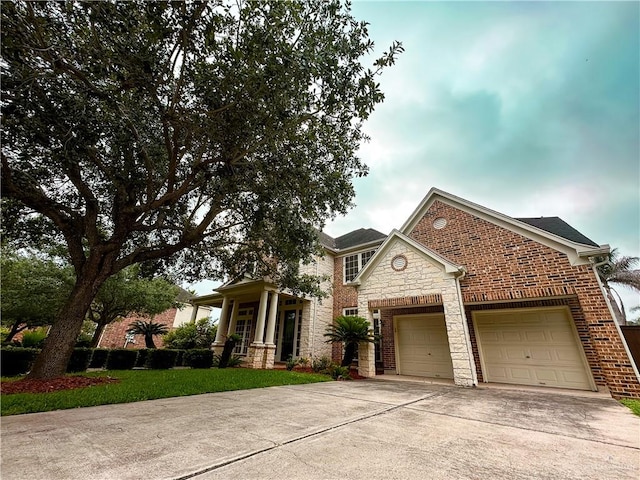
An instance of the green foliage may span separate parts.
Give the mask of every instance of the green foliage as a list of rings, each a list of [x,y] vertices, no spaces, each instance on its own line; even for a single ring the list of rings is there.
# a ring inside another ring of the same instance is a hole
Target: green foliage
[[[135,367],[142,368],[140,367],[145,367],[150,349],[139,349],[137,350],[138,354],[136,360]]]
[[[358,344],[361,342],[377,342],[377,337],[373,335],[370,329],[371,325],[365,318],[356,316],[340,316],[335,319],[334,324],[329,326],[324,336],[328,338],[326,343],[344,343],[345,351],[341,366],[347,366],[351,364],[357,351]]]
[[[86,371],[89,365],[91,358],[92,353],[92,349],[88,348],[75,348],[72,354],[69,362],[67,366],[67,372],[71,373],[74,372],[82,372]]]
[[[73,285],[73,274],[70,269],[60,267],[56,262],[31,255],[20,255],[13,253],[10,249],[4,248],[0,257],[0,284],[2,300],[0,304],[0,315],[3,326],[9,329],[3,339],[7,343],[11,341],[15,334],[27,328],[32,328],[53,323],[56,315],[61,308]]]
[[[47,336],[47,328],[43,327],[35,330],[29,331],[24,332],[21,343],[23,347],[28,348],[40,348],[42,347]]]
[[[211,344],[214,342],[217,330],[217,325],[214,325],[209,318],[203,318],[195,322],[189,322],[179,326],[163,336],[163,342],[166,348],[183,349],[195,349],[210,348]]]
[[[348,210],[354,196],[353,179],[368,173],[357,152],[366,137],[362,125],[383,97],[377,77],[403,49],[396,42],[375,61],[366,23],[352,17],[350,4],[338,0],[305,2],[137,2],[5,2],[0,12],[2,28],[2,170],[3,220],[7,241],[41,245],[47,243],[63,244],[75,272],[77,286],[54,324],[52,338],[34,368],[34,376],[55,376],[65,369],[54,352],[69,351],[68,337],[75,339],[93,296],[104,280],[131,265],[144,262],[154,272],[178,265],[184,279],[235,277],[256,265],[256,274],[297,291],[320,294],[320,278],[300,274],[300,261],[310,261],[319,247],[315,227]]]
[[[193,368],[211,368],[213,365],[213,352],[209,349],[193,349],[187,350],[184,354],[184,365]]]
[[[241,366],[244,359],[244,357],[235,354],[231,354],[226,363],[224,367],[220,367],[220,362],[222,359],[222,355],[214,355],[212,367],[222,368],[231,367],[237,367]]]
[[[638,416],[640,416],[640,399],[621,399],[620,402],[624,405],[631,409],[634,414]]]
[[[108,351],[105,367],[108,370],[129,370],[134,368],[137,356],[137,350],[129,349],[113,349]]]
[[[119,272],[107,279],[98,292],[92,303],[87,317],[97,324],[93,337],[93,346],[97,344],[105,326],[115,321],[133,314],[150,317],[158,314],[178,305],[177,300],[180,290],[177,286],[162,278],[149,279],[140,276],[140,266],[134,265]]]
[[[293,370],[296,366],[300,364],[300,359],[295,359],[294,360],[293,355],[289,355],[286,361],[285,366],[288,371],[289,371]]]
[[[158,335],[163,335],[168,333],[168,328],[164,325],[151,321],[146,321],[139,320],[132,323],[130,327],[127,331],[128,333],[144,335],[146,349],[155,349],[156,347],[152,337]]]
[[[175,365],[177,367],[181,366],[185,366],[184,361],[184,356],[186,352],[186,350],[182,349],[174,349],[177,353]]]
[[[0,349],[0,363],[1,375],[9,377],[27,373],[30,369],[39,351],[39,350],[31,348],[16,348],[7,346]]]
[[[89,368],[104,368],[106,364],[107,359],[110,349],[92,349],[92,354],[89,366]]]
[[[328,369],[328,374],[335,380],[351,380],[350,373],[350,367],[346,366],[331,365]]]
[[[327,376],[275,370],[233,369],[220,370],[186,369],[172,369],[170,370],[151,370],[109,371],[88,373],[83,375],[93,377],[110,377],[120,379],[119,383],[51,393],[2,395],[0,406],[2,416],[101,405],[134,402],[163,398],[284,385],[306,384],[331,380]]]
[[[311,367],[314,373],[326,373],[333,363],[331,358],[327,357],[328,356],[324,356],[319,358],[313,358],[311,363]]]
[[[175,365],[178,352],[176,350],[164,349],[149,349],[147,354],[147,358],[145,364],[146,368],[157,369],[166,369],[173,368]]]

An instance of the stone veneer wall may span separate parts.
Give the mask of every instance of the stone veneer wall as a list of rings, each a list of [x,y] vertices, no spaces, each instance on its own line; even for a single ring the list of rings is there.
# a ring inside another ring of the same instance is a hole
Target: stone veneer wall
[[[317,257],[313,263],[301,266],[301,273],[329,277],[321,283],[321,289],[327,293],[327,297],[320,299],[312,298],[304,302],[303,309],[303,328],[301,334],[301,341],[300,356],[309,358],[313,357],[332,356],[332,346],[326,343],[324,333],[333,320],[334,294],[333,284],[335,259],[333,255],[327,252],[323,257]]]
[[[577,303],[572,310],[575,321],[578,309],[584,319],[596,358],[585,349],[595,376],[601,372],[611,393],[617,397],[640,397],[640,385],[592,269],[589,265],[572,266],[565,254],[440,201],[435,201],[408,236],[434,250],[453,262],[464,266],[468,273],[460,283],[464,299],[476,298],[488,303],[509,298],[525,301],[540,296],[541,287],[576,295]],[[432,222],[438,218],[446,218],[447,224],[443,229],[435,229]],[[581,338],[586,338],[586,332],[582,331]]]
[[[453,367],[455,384],[468,385],[474,384],[474,375],[472,369],[472,354],[465,330],[464,313],[462,309],[455,277],[444,272],[442,267],[426,259],[424,255],[403,241],[397,240],[388,249],[381,258],[376,259],[377,263],[358,287],[358,314],[372,321],[369,302],[374,300],[378,303],[384,299],[415,297],[437,294],[441,295]],[[403,255],[407,260],[407,267],[401,271],[395,271],[390,264],[396,255]]]

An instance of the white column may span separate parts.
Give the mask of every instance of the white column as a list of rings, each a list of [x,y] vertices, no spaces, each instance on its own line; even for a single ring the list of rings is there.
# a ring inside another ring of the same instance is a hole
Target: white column
[[[268,293],[267,289],[261,292],[259,307],[255,332],[254,343],[263,344],[266,312],[267,307]]]
[[[228,328],[227,332],[227,336],[229,336],[235,333],[237,321],[238,312],[239,308],[239,301],[236,299],[233,304],[231,318]]]
[[[224,336],[227,331],[228,327],[228,314],[229,298],[226,296],[224,296],[219,320],[218,327],[214,343],[218,345],[224,343]]]
[[[278,305],[279,295],[277,292],[273,292],[271,296],[269,315],[267,326],[265,343],[271,345],[275,345],[274,339],[276,320]]]

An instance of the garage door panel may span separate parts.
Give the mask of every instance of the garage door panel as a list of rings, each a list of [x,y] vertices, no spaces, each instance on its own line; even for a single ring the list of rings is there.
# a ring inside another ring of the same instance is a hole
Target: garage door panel
[[[492,382],[553,386],[566,388],[591,389],[591,380],[585,364],[580,345],[573,331],[568,315],[563,310],[522,312],[514,311],[507,313],[502,312],[498,315],[484,313],[476,316],[476,330],[484,365],[485,380]]]
[[[446,330],[444,316],[424,315],[425,316],[396,317],[397,335],[398,341],[397,345],[400,373],[404,375],[411,375],[444,378],[453,378],[453,371]]]

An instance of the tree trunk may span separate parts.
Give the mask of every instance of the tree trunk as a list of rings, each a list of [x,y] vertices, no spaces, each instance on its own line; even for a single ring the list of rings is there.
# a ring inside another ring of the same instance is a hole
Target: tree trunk
[[[27,325],[22,323],[18,320],[13,324],[9,333],[2,343],[5,344],[9,344],[15,335],[23,330],[27,328]],[[21,329],[20,327],[21,323],[23,326]]]
[[[614,320],[620,325],[626,325],[626,314],[621,309],[612,293],[611,288],[605,285],[605,289],[615,317]]]
[[[97,348],[101,336],[106,326],[106,324],[98,322],[97,321],[97,326],[92,338],[91,343],[91,348]]]
[[[156,348],[155,344],[153,340],[153,335],[149,334],[145,334],[144,339],[145,337],[145,345],[147,349],[154,349]]]
[[[78,278],[70,295],[65,305],[57,316],[42,349],[35,362],[32,369],[26,378],[33,379],[51,379],[64,375],[78,336],[81,330],[87,312],[97,292],[108,276],[104,274],[104,264],[102,271],[97,267],[93,269],[86,267],[83,276]]]
[[[353,361],[357,348],[357,343],[351,342],[346,344],[344,356],[342,361],[341,366],[346,367],[350,366]]]

